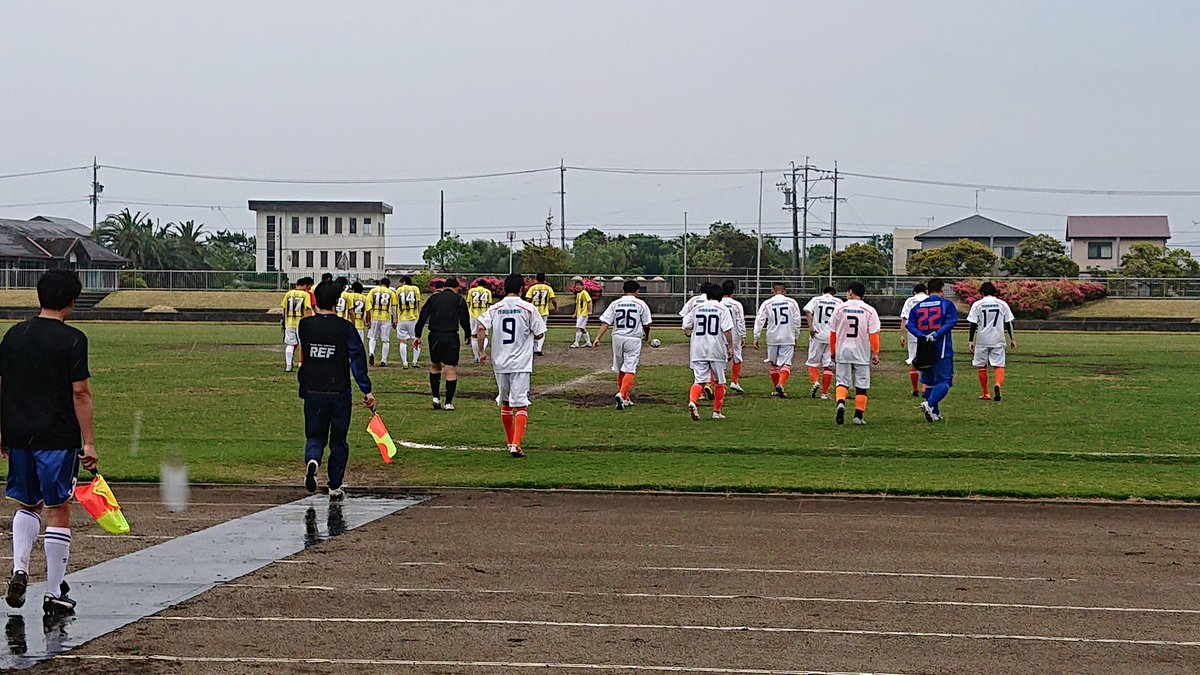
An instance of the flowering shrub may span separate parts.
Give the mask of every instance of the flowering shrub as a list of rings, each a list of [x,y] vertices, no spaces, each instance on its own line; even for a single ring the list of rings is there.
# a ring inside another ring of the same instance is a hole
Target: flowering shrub
[[[1064,307],[1081,305],[1085,302],[1101,299],[1107,296],[1108,290],[1104,284],[1073,281],[1063,279],[1054,281],[1030,281],[1026,280],[994,281],[998,297],[1008,302],[1015,316],[1022,318],[1048,318],[1051,312]],[[961,301],[971,305],[983,296],[979,291],[981,282],[977,280],[964,280],[954,284],[952,290]]]
[[[472,286],[477,279],[483,283],[480,284],[489,289],[497,300],[505,295],[504,288],[504,282],[502,278],[491,276],[487,276],[468,280],[464,282]]]
[[[602,286],[597,282],[591,279],[585,278],[583,281],[584,290],[588,292],[594,302],[602,296],[603,290]],[[522,293],[522,298],[530,287],[538,283],[534,277],[526,277]],[[565,292],[570,292],[570,288],[574,286],[574,282],[570,282]]]

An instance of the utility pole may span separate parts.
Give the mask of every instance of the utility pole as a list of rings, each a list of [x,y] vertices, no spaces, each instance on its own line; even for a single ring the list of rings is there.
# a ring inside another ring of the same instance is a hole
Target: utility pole
[[[440,190],[440,219],[439,244],[445,237],[445,222],[444,199],[444,190]]]
[[[804,188],[803,192],[804,200],[804,209],[802,239],[801,276],[806,275],[807,255],[807,237],[808,233],[807,220],[809,209],[809,191],[810,187],[809,174],[810,164],[809,157],[806,155],[804,169]]]
[[[565,161],[560,157],[560,189],[559,193],[560,199],[560,246],[564,251],[566,250],[565,239],[565,226],[566,222],[565,215]]]
[[[93,164],[93,171],[92,192],[89,200],[92,205],[93,216],[92,221],[92,229],[95,230],[98,222],[98,206],[99,194],[103,192],[104,186],[98,182],[98,164],[97,159],[94,155]]]
[[[688,224],[687,211],[683,212],[683,225],[684,229],[683,244],[683,292],[686,299],[689,293],[688,282]]]
[[[801,264],[799,234],[797,194],[796,190],[797,182],[797,173],[794,161],[791,164],[791,183],[790,190],[792,217],[793,269],[801,269]]]
[[[516,232],[514,231],[508,231],[507,235],[509,246],[509,274],[513,274],[513,257],[514,243]]]

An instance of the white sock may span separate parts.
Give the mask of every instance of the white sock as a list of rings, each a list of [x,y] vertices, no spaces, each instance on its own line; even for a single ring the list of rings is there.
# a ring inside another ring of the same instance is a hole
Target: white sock
[[[381,361],[385,363],[388,362],[388,358],[390,350],[390,341],[385,341],[382,345]]]
[[[574,343],[573,341],[573,346],[578,347],[579,345],[580,340],[581,336],[581,332],[577,330],[575,334]]]
[[[479,346],[477,340],[471,340],[471,347],[473,355],[474,360],[478,361],[480,357],[479,350]]]
[[[489,337],[488,339],[485,335],[485,339],[483,345],[483,349],[484,353],[487,353],[490,342]]]
[[[286,366],[289,370],[293,368],[293,362],[294,358],[295,346],[291,345],[287,345],[285,348],[285,356]]]
[[[376,345],[376,337],[372,336],[368,338],[368,357],[375,355]]]
[[[589,345],[591,344],[591,340],[589,332],[585,329],[583,332],[584,342]]]
[[[416,365],[420,355],[421,351],[419,348],[414,348],[413,351],[412,362],[410,363],[414,366]]]
[[[408,354],[408,344],[405,342],[401,342],[399,345],[402,363],[405,367],[409,365]]]
[[[40,518],[36,513],[24,509],[20,509],[15,512],[12,525],[13,531],[13,571],[23,571],[28,572],[31,553],[41,528]]]
[[[544,338],[540,339],[535,339],[535,351],[541,352],[544,342]]]
[[[71,528],[47,527],[44,539],[44,545],[47,561],[46,593],[57,597],[60,593],[60,587],[65,577],[68,564],[71,538]]]

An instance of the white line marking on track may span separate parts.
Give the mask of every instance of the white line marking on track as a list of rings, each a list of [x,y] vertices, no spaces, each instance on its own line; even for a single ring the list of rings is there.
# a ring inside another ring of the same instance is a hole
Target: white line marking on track
[[[561,392],[570,390],[580,386],[591,382],[597,378],[606,374],[611,373],[611,369],[600,369],[591,373],[554,385],[540,389],[535,395],[540,396],[550,396]]]
[[[813,596],[789,596],[746,594],[690,594],[672,593],[532,590],[432,588],[428,587],[335,587],[316,585],[229,583],[225,587],[247,589],[343,592],[511,595],[629,598],[636,599],[735,600],[800,603],[888,605],[1063,611],[1198,615],[1200,609],[1041,604],[871,598],[866,599]]]
[[[457,618],[376,618],[354,617],[224,617],[202,616],[150,616],[143,620],[170,622],[322,623],[370,624],[519,626],[691,631],[709,632],[804,634],[982,640],[999,640],[1152,646],[1200,647],[1200,641],[1189,641],[1032,635],[857,629],[755,626],[728,626],[685,624],[647,624],[534,620],[479,619]]]
[[[231,657],[185,657],[162,655],[75,655],[67,654],[57,658],[85,661],[143,662],[150,661],[176,663],[230,663],[288,665],[358,665],[403,667],[431,666],[452,667],[544,669],[637,671],[641,672],[704,673],[734,675],[900,675],[893,673],[872,673],[841,671],[789,670],[687,666],[671,666],[537,662],[419,660],[338,658]]]
[[[943,573],[869,571],[835,570],[773,569],[767,568],[701,567],[648,566],[644,566],[639,569],[655,571],[756,573],[763,574],[828,575],[847,576],[929,578],[1031,582],[1072,582],[1078,580],[1073,578],[1058,579],[1042,577],[1015,577],[992,575],[979,575]]]

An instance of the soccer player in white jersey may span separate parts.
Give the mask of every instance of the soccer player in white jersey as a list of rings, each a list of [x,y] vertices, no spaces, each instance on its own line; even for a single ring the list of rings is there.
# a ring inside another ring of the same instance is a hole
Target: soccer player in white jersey
[[[743,366],[743,350],[745,346],[747,333],[744,308],[741,302],[734,298],[736,283],[731,280],[726,280],[722,285],[723,298],[721,302],[730,312],[734,323],[733,332],[733,353],[731,363],[731,374],[729,387],[733,392],[744,393],[744,389],[740,386],[740,379]]]
[[[821,400],[829,400],[828,392],[833,378],[832,361],[829,340],[829,322],[835,310],[844,302],[835,295],[836,289],[832,286],[828,286],[823,289],[823,294],[810,299],[803,309],[809,329],[809,344],[806,364],[811,383],[810,398],[816,398],[820,390]]]
[[[920,381],[920,372],[913,365],[916,354],[918,341],[910,335],[905,327],[912,311],[915,306],[929,297],[926,292],[926,286],[922,283],[916,283],[913,288],[913,294],[905,300],[899,316],[901,323],[901,347],[907,347],[908,357],[905,362],[910,368],[909,372],[912,389],[911,396],[916,397],[921,396],[919,387]]]
[[[760,335],[765,329],[768,355],[769,371],[773,387],[772,397],[786,398],[785,385],[790,375],[797,335],[800,329],[802,317],[799,305],[796,301],[786,296],[786,285],[777,281],[773,286],[773,295],[760,305],[754,325],[754,349],[760,349]]]
[[[728,309],[720,303],[724,293],[720,286],[713,284],[707,287],[707,300],[696,305],[683,320],[683,332],[690,337],[690,364],[694,374],[694,383],[691,388],[688,407],[691,418],[695,421],[699,421],[698,401],[706,384],[715,381],[712,419],[717,420],[726,418],[721,412],[725,395],[725,367],[733,355],[733,318]]]
[[[617,411],[633,405],[630,394],[639,363],[643,342],[649,338],[652,317],[648,305],[638,297],[640,285],[636,280],[626,280],[623,286],[625,295],[609,304],[600,317],[601,327],[592,345],[593,349],[598,348],[601,339],[611,327],[612,331],[613,372],[617,374],[618,390],[614,397]]]
[[[520,274],[510,274],[504,279],[505,297],[488,308],[481,318],[475,334],[476,341],[482,351],[485,338],[490,331],[493,336],[491,343],[491,358],[498,388],[497,402],[500,406],[502,423],[506,434],[508,451],[513,458],[526,457],[521,447],[528,419],[529,393],[535,343],[545,337],[546,324],[535,306],[519,297],[525,281]],[[481,360],[485,361],[489,358],[485,352]]]
[[[870,385],[870,365],[879,365],[880,339],[880,319],[875,309],[864,302],[865,288],[861,282],[852,282],[847,293],[848,300],[836,309],[830,321],[830,345],[836,363],[837,377],[836,402],[836,424],[843,425],[849,387],[856,388],[854,424],[863,426]]]
[[[686,317],[700,304],[708,300],[707,292],[711,284],[708,282],[701,282],[698,287],[697,295],[688,299],[678,313],[681,318]],[[712,399],[714,395],[713,386],[715,379],[711,382],[705,383],[702,388],[702,396],[707,400]]]
[[[996,289],[992,282],[984,282],[979,289],[983,296],[972,304],[968,314],[969,330],[969,351],[973,354],[972,365],[977,368],[982,392],[980,400],[1000,401],[1006,366],[1005,332],[1008,336],[1009,348],[1016,350],[1012,324],[1014,317],[1010,307],[1005,301],[995,297]],[[995,370],[994,396],[989,396],[988,365]]]

